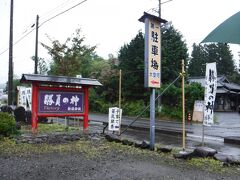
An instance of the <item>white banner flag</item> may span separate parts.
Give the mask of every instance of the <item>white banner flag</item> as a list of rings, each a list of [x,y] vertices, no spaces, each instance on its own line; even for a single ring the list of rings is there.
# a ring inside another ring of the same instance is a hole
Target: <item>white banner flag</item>
[[[217,77],[216,62],[212,63],[207,63],[206,66],[205,86],[204,106],[204,114],[203,125],[207,126],[211,126],[213,123],[213,116],[214,104],[216,95],[217,85]]]

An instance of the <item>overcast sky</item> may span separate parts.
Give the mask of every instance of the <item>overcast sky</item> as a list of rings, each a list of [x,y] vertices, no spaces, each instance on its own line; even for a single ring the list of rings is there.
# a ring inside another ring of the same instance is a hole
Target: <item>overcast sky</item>
[[[39,41],[50,45],[50,41],[48,37],[58,40],[62,43],[75,32],[76,28],[81,28],[82,35],[85,36],[85,44],[92,46],[97,45],[96,51],[98,55],[108,59],[108,54],[113,54],[116,56],[121,46],[133,39],[140,29],[144,32],[144,24],[137,20],[142,16],[144,11],[151,13],[150,9],[154,8],[158,9],[158,0],[87,0],[87,1],[73,9],[53,19],[42,25],[39,29]],[[169,2],[162,4],[161,9],[162,18],[172,22],[173,26],[182,34],[187,44],[191,55],[191,48],[193,43],[200,43],[215,27],[228,18],[239,11],[240,4],[240,0],[173,0]],[[37,13],[40,17],[39,22],[40,24],[57,14],[82,1],[83,0],[14,0],[14,23],[13,34],[14,42],[32,30],[31,25],[35,23]],[[13,47],[14,74],[20,77],[22,73],[33,73],[34,69],[34,63],[31,59],[35,52],[35,30]],[[9,48],[9,22],[10,0],[0,0],[0,53]],[[9,53],[8,51],[0,55],[0,83],[5,83],[8,79],[8,65]],[[48,58],[47,51],[39,44],[39,57]],[[235,52],[240,51],[240,45],[230,45],[236,58],[238,58]]]

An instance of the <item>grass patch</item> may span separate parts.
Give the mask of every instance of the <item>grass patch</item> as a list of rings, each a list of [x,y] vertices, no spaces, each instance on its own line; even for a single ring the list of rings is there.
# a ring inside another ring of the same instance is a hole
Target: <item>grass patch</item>
[[[192,159],[187,161],[190,166],[194,166],[202,169],[209,169],[210,171],[217,172],[225,172],[225,168],[224,170],[222,163],[221,162],[216,160],[212,158],[192,158]]]
[[[63,132],[61,133],[68,132],[72,132],[81,130],[81,128],[79,127],[72,127],[54,123],[55,124],[49,124],[39,123],[38,126],[37,132],[41,134],[46,134],[60,132],[60,133]],[[31,126],[29,125],[23,125],[20,131],[23,135],[24,133],[27,134],[32,133]]]

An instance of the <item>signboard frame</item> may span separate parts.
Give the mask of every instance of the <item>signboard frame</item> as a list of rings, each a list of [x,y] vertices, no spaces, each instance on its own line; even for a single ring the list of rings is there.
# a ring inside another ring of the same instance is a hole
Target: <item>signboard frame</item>
[[[38,95],[38,100],[39,98],[38,105],[38,114],[50,114],[54,113],[59,114],[75,114],[84,113],[84,92],[78,91],[61,91],[39,90]],[[74,99],[78,100],[76,101],[78,102],[73,103]],[[68,96],[72,96],[71,98]]]
[[[50,87],[40,86],[38,87],[37,98],[38,105],[37,112],[37,116],[44,117],[57,117],[74,116],[83,116],[85,114],[86,108],[86,93],[85,89],[75,88],[57,87]],[[78,112],[60,112],[62,113],[56,112],[43,112],[39,111],[39,105],[40,101],[39,97],[41,92],[45,92],[43,91],[48,92],[67,92],[74,93],[74,92],[79,94],[79,93],[83,94],[83,107],[84,111]]]
[[[88,127],[88,110],[89,106],[88,105],[89,87],[78,87],[74,88],[64,87],[58,87],[42,86],[37,83],[32,83],[32,128],[33,130],[37,129],[38,123],[38,117],[63,117],[70,116],[68,117],[75,116],[82,116],[83,118],[83,129],[87,129]],[[83,94],[83,103],[84,111],[77,113],[69,113],[67,112],[63,113],[59,113],[53,112],[43,113],[39,112],[39,107],[38,109],[39,101],[39,92],[41,92],[42,91],[46,91],[65,92],[70,92],[74,93],[74,92]]]
[[[160,88],[161,82],[161,71],[160,73],[161,65],[161,48],[160,43],[161,39],[160,22],[156,20],[150,18],[146,18],[145,21],[145,46],[144,71],[144,86],[147,88]]]
[[[120,131],[122,115],[122,109],[121,109],[117,107],[113,107],[109,108],[109,125],[108,127],[109,131]]]

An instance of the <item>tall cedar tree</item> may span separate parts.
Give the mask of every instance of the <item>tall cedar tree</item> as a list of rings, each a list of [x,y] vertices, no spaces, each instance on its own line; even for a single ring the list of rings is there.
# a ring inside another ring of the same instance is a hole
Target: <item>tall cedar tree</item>
[[[133,40],[128,44],[126,44],[120,49],[118,58],[120,62],[119,66],[123,71],[123,97],[130,99],[137,100],[144,97],[148,98],[147,94],[149,93],[148,89],[144,88],[144,36],[142,32],[139,32]],[[178,77],[179,73],[181,70],[181,60],[184,59],[186,63],[188,55],[186,43],[182,40],[182,36],[172,25],[168,28],[162,27],[162,43],[161,47],[162,57],[161,63],[162,63],[161,73],[162,79],[162,83],[171,83],[174,79]]]
[[[229,48],[229,45],[221,43],[215,43],[211,44],[206,44],[203,46],[194,44],[193,46],[192,57],[190,60],[188,68],[188,72],[190,76],[204,76],[205,74],[206,63],[216,62],[217,66],[217,74],[219,75],[223,75],[232,76],[235,72],[233,57]]]
[[[144,87],[144,36],[142,32],[139,32],[134,39],[132,39],[130,43],[123,46],[120,49],[118,57],[119,63],[119,68],[122,69],[123,74],[122,91],[123,98],[130,100],[137,100],[140,98],[142,99],[146,90]]]
[[[207,55],[205,51],[203,46],[201,45],[196,45],[194,42],[193,47],[192,54],[192,58],[189,62],[188,67],[188,74],[191,76],[204,76],[205,74],[205,66],[204,66],[206,63]]]
[[[188,51],[186,43],[183,39],[183,38],[182,34],[178,31],[172,25],[168,28],[164,26],[162,28],[162,62],[161,60],[162,66],[162,74],[161,72],[162,79],[162,83],[170,83],[175,79],[176,79],[181,71],[181,64],[183,59],[186,67],[186,65],[188,55],[187,51]]]

